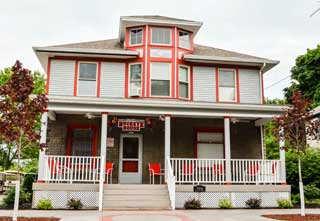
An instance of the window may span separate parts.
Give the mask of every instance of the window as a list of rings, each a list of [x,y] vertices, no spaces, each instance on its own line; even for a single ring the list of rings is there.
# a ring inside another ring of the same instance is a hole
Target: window
[[[135,95],[133,96],[142,95],[140,94],[141,88],[141,82],[142,68],[142,64],[130,64],[130,83],[129,87],[130,95],[131,96]]]
[[[130,45],[137,45],[142,44],[143,33],[143,29],[142,28],[138,28],[136,29],[131,29],[130,32]]]
[[[170,96],[170,89],[171,63],[152,62],[154,63],[151,63],[151,96]]]
[[[151,40],[152,44],[169,45],[171,45],[171,29],[165,28],[152,28],[151,31],[152,36]]]
[[[179,31],[179,47],[183,48],[190,49],[190,33],[188,32],[183,31]]]
[[[223,133],[219,132],[197,132],[197,157],[199,158],[214,159],[220,159],[224,158],[223,145],[224,142]]]
[[[189,98],[189,69],[188,67],[180,66],[179,69],[179,97],[184,98]]]
[[[79,75],[78,82],[79,80],[78,91],[78,95],[83,96],[95,96],[96,94],[96,82],[97,68],[97,64],[95,63],[80,63],[79,68]]]
[[[68,137],[66,153],[67,155],[80,156],[92,156],[96,155],[96,126],[94,125],[69,125],[68,128]]]
[[[235,71],[233,70],[227,70],[221,69],[223,70],[219,70],[219,100],[221,101],[234,102],[236,99],[236,94],[235,75]]]

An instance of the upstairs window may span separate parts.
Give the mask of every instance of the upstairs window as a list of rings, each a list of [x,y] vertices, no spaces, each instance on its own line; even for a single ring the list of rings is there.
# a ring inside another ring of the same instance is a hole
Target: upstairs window
[[[171,45],[171,29],[167,28],[152,28],[151,31],[151,35],[152,35],[151,39],[151,43],[153,44],[164,45]]]
[[[134,28],[136,29],[131,29],[130,32],[130,45],[138,45],[142,44],[143,36],[143,29],[141,28]]]
[[[185,31],[179,31],[179,47],[183,48],[190,49],[191,45],[190,42],[191,44],[190,38],[191,40],[190,35],[190,33]]]
[[[140,96],[141,94],[141,84],[142,68],[142,64],[138,63],[140,64],[130,64],[130,81],[129,86],[130,96]]]
[[[152,62],[154,63],[151,63],[151,96],[170,96],[170,91],[171,67],[171,63]]]
[[[80,63],[79,66],[79,74],[78,83],[79,81],[78,88],[78,95],[81,96],[96,96],[96,84],[97,68],[97,64],[95,63]]]
[[[179,69],[179,97],[182,98],[189,98],[189,84],[190,80],[189,75],[189,68],[184,66],[180,66]]]
[[[231,102],[235,102],[236,100],[236,88],[235,75],[235,71],[233,70],[229,70],[221,69],[223,70],[219,70],[219,101]]]

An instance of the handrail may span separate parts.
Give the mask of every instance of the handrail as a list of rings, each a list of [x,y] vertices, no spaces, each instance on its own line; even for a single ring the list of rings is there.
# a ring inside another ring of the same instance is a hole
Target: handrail
[[[169,157],[166,159],[167,163],[166,171],[167,177],[167,185],[170,199],[171,205],[172,210],[175,210],[175,184],[176,182],[172,167],[170,162],[170,158]]]

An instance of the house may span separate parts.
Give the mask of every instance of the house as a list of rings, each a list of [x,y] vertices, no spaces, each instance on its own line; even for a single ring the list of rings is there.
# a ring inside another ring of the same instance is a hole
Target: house
[[[47,74],[47,94],[49,99],[48,110],[42,117],[41,142],[46,144],[46,151],[40,152],[38,181],[34,185],[33,207],[41,197],[51,198],[54,208],[64,208],[68,199],[73,197],[80,198],[86,207],[99,207],[99,209],[124,208],[181,208],[186,200],[194,197],[199,198],[204,207],[215,208],[221,198],[229,198],[235,207],[244,207],[246,200],[253,197],[262,199],[262,205],[266,207],[277,206],[276,199],[290,197],[290,186],[286,185],[284,149],[279,160],[265,160],[265,149],[263,133],[263,125],[282,112],[282,106],[264,104],[263,75],[280,62],[202,45],[195,44],[194,40],[203,22],[159,16],[125,16],[120,18],[119,34],[117,39],[86,42],[44,47],[34,47],[34,51]],[[159,173],[165,175],[160,182]]]
[[[317,134],[314,136],[312,136],[308,137],[307,142],[308,143],[310,147],[315,148],[320,148],[320,129],[319,127]],[[320,120],[320,106],[317,107],[312,110],[312,114],[313,114],[315,120]]]

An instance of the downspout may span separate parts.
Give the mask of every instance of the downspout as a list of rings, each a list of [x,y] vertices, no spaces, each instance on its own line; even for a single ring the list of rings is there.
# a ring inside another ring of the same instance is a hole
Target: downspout
[[[261,104],[264,104],[264,91],[263,76],[263,71],[266,66],[266,63],[264,62],[259,71],[260,77],[260,85],[261,91],[260,89]]]

